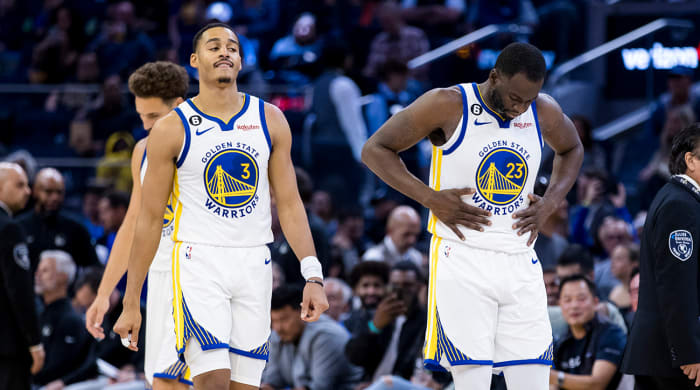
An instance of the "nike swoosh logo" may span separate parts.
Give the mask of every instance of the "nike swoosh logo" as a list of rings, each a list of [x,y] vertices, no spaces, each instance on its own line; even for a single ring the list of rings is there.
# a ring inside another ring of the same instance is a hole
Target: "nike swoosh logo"
[[[266,259],[265,262],[266,265],[270,263],[271,261],[271,259]]]
[[[538,261],[538,259],[534,258],[531,260],[532,264],[536,264]]]
[[[475,119],[474,121],[474,125],[478,126],[492,123],[490,122],[477,122],[479,121]]]
[[[214,128],[215,127],[211,127],[206,129],[202,131],[201,132],[198,128],[196,131],[196,135],[198,136],[203,134]]]

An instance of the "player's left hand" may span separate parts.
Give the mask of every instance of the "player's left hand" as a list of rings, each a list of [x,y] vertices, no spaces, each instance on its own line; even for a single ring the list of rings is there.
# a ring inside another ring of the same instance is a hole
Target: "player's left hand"
[[[536,238],[539,230],[549,215],[553,212],[553,208],[549,207],[549,203],[539,196],[531,193],[527,195],[530,203],[526,209],[513,214],[513,218],[519,220],[511,226],[514,230],[518,230],[517,233],[519,236],[530,232],[530,236],[527,243],[528,246],[532,245]]]
[[[138,351],[137,345],[139,332],[141,325],[141,314],[138,305],[130,309],[125,305],[121,315],[119,317],[113,328],[114,332],[118,333],[122,340],[124,346],[133,351]],[[129,344],[124,344],[124,340],[129,340]]]
[[[320,315],[329,308],[329,306],[325,292],[322,286],[316,283],[306,283],[306,284],[303,290],[303,300],[301,304],[301,319],[308,322],[313,322],[319,319]],[[320,281],[318,278],[312,278]]]

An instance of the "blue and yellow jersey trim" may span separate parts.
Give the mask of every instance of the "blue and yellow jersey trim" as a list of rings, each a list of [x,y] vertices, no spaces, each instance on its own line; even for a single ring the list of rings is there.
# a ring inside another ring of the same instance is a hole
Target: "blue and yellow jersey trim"
[[[229,131],[234,129],[234,124],[236,120],[244,114],[247,110],[250,104],[251,99],[249,95],[244,93],[244,101],[241,107],[238,112],[233,115],[226,121],[219,117],[207,114],[202,111],[196,104],[192,99],[188,99],[187,102],[195,112],[205,118],[217,123],[220,127],[222,131]]]
[[[179,382],[192,386],[193,384],[189,367],[182,361],[178,360],[162,372],[153,374],[154,378],[170,379],[171,380],[177,379]]]
[[[179,157],[176,162],[176,167],[180,168],[184,162],[189,150],[191,142],[191,132],[188,120],[187,119],[182,111],[178,106],[174,110],[179,117],[183,125],[185,138],[182,150]]]
[[[256,359],[268,361],[269,355],[269,340],[262,345],[249,351],[246,351],[230,347],[229,351],[236,354]]]
[[[430,177],[430,187],[436,191],[440,191],[442,162],[443,150],[433,146],[432,149],[431,174]],[[434,235],[436,234],[436,230],[437,218],[431,211],[428,223],[428,231]]]
[[[473,90],[476,97],[479,102],[479,104],[483,107],[485,111],[495,118],[498,123],[500,128],[509,128],[510,124],[510,120],[507,120],[488,106],[483,99],[480,91],[476,83],[472,83]]]

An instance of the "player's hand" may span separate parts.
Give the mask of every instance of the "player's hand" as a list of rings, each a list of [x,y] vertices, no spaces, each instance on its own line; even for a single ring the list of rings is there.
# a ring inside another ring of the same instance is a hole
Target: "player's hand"
[[[114,332],[120,335],[123,345],[125,340],[130,340],[129,344],[124,346],[133,351],[138,351],[137,345],[139,332],[141,325],[141,315],[138,304],[137,304],[130,308],[130,306],[125,304],[122,313],[113,327]]]
[[[532,193],[528,195],[531,204],[524,210],[519,211],[513,214],[513,218],[519,220],[511,226],[514,230],[518,230],[517,234],[520,236],[529,232],[530,236],[527,242],[528,246],[532,245],[536,238],[539,230],[549,216],[554,211],[554,207],[550,207],[550,203],[546,201],[541,197]]]
[[[683,365],[679,367],[683,370],[684,375],[686,375],[691,381],[695,380],[695,387],[700,387],[700,363],[696,363],[694,364]]]
[[[316,283],[306,283],[306,284],[303,290],[303,300],[301,304],[301,319],[308,322],[313,322],[318,320],[321,314],[329,308],[329,306],[325,292],[322,286]],[[319,278],[313,278],[312,279],[321,281]]]
[[[98,295],[88,309],[86,313],[85,324],[87,330],[95,339],[101,340],[105,338],[104,329],[101,327],[105,313],[109,310],[109,298]]]
[[[38,345],[30,347],[30,352],[32,360],[32,364],[30,369],[30,373],[35,376],[43,367],[45,360],[45,351],[42,344],[38,344]]]
[[[463,201],[461,197],[474,194],[477,191],[473,188],[462,188],[458,189],[454,189],[435,191],[429,200],[426,205],[438,219],[446,225],[463,241],[464,237],[457,225],[461,225],[471,230],[483,231],[483,226],[491,225],[490,221],[487,217],[492,216],[490,212],[468,204]]]
[[[58,379],[51,382],[46,385],[43,389],[46,390],[62,390],[65,386],[64,382],[62,380]]]
[[[401,300],[397,298],[394,294],[391,294],[382,300],[379,304],[373,318],[373,323],[377,329],[382,329],[390,324],[400,315],[405,313],[407,309],[405,303]]]

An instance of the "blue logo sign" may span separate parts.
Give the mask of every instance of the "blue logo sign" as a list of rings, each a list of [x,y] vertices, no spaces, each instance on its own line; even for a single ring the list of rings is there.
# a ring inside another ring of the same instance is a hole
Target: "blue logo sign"
[[[227,149],[218,153],[211,158],[204,169],[204,182],[207,193],[212,201],[223,207],[232,208],[244,206],[254,199],[257,189],[259,174],[257,162],[249,153],[236,149]]]
[[[484,157],[477,171],[476,179],[478,193],[488,202],[498,205],[505,205],[517,199],[521,193],[528,176],[528,167],[526,162],[522,155],[513,149],[505,148],[498,148],[493,150]]]
[[[691,233],[686,230],[676,230],[671,233],[669,237],[669,249],[672,255],[680,260],[684,262],[690,258],[692,254],[693,250],[693,239]]]

